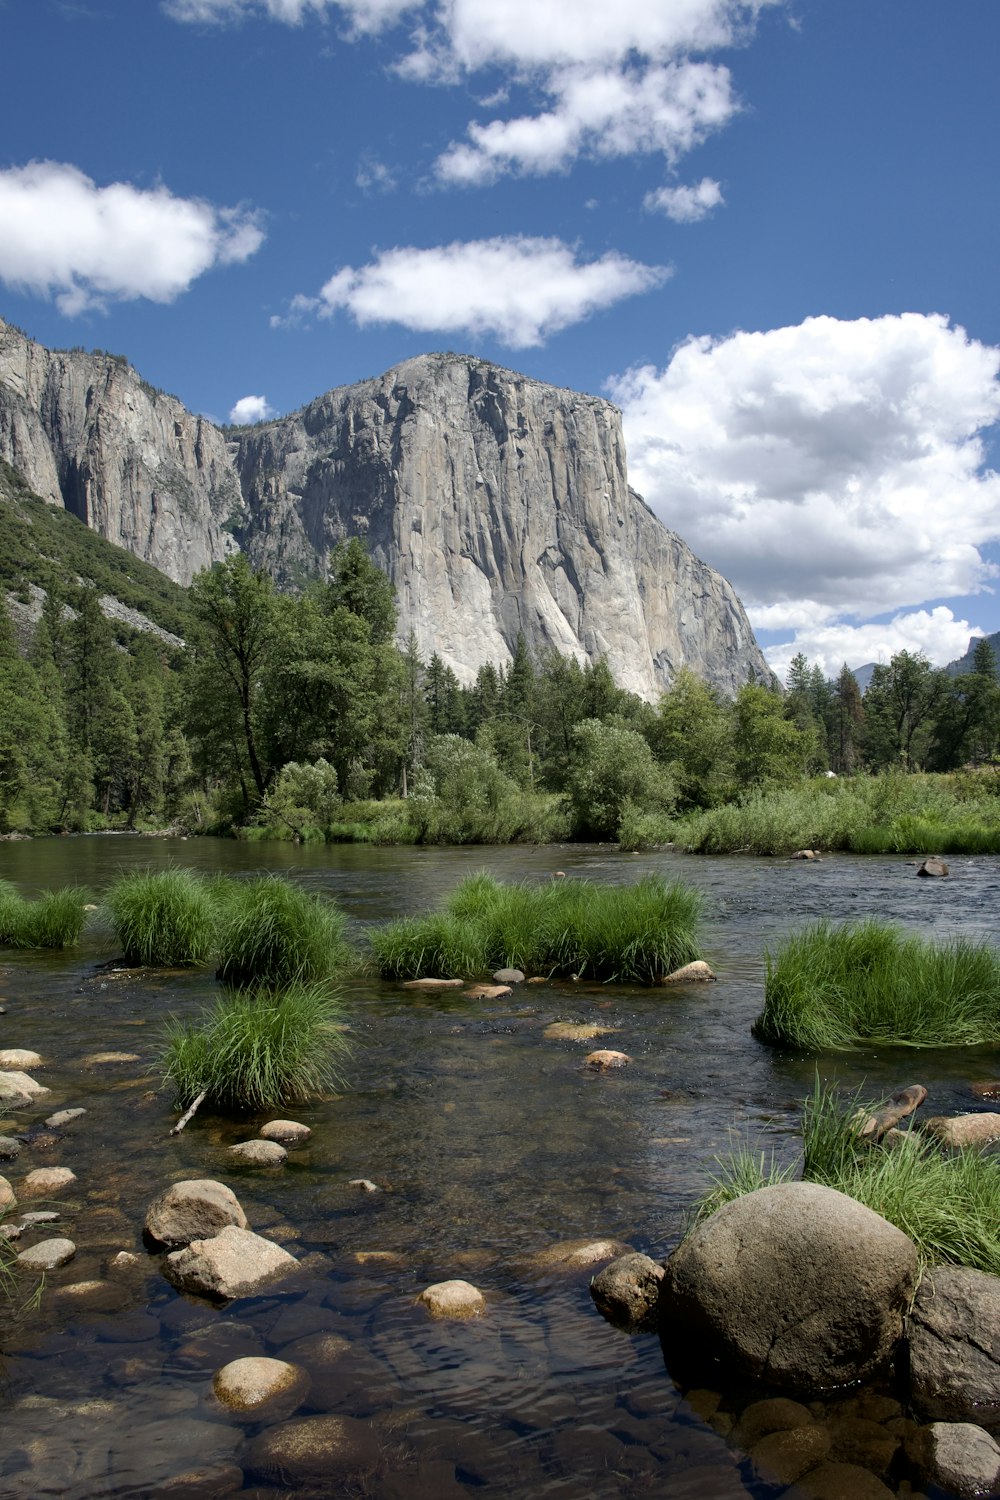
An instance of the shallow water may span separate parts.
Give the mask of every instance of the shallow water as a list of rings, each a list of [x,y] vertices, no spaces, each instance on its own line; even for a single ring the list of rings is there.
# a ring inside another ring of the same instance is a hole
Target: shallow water
[[[342,1097],[288,1112],[314,1131],[281,1169],[234,1170],[224,1148],[255,1134],[263,1116],[233,1123],[202,1112],[179,1138],[167,1134],[176,1117],[155,1067],[162,1016],[194,1013],[215,990],[209,974],[117,975],[103,968],[115,946],[97,929],[71,955],[0,955],[0,1046],[34,1048],[47,1060],[36,1076],[52,1090],[34,1109],[9,1116],[0,1134],[22,1132],[64,1106],[88,1109],[59,1139],[28,1144],[4,1172],[16,1186],[34,1166],[69,1166],[78,1179],[52,1203],[79,1253],[49,1278],[40,1308],[3,1329],[1,1496],[152,1497],[169,1478],[203,1465],[220,1471],[216,1485],[169,1494],[272,1494],[246,1459],[245,1439],[258,1429],[223,1412],[210,1393],[213,1371],[240,1354],[284,1355],[309,1369],[313,1385],[298,1415],[330,1412],[363,1420],[368,1449],[346,1478],[332,1455],[329,1477],[299,1493],[392,1496],[726,1496],[767,1495],[717,1433],[699,1421],[665,1371],[656,1338],[624,1336],[596,1314],[587,1291],[588,1274],[540,1270],[532,1258],[555,1241],[610,1235],[662,1259],[679,1240],[688,1210],[735,1132],[795,1159],[799,1102],[813,1085],[814,1058],[771,1052],[750,1037],[762,1000],[764,948],[806,919],[880,914],[927,932],[995,939],[1000,860],[953,858],[949,881],[919,880],[906,860],[830,858],[818,863],[624,854],[593,847],[479,850],[369,849],[98,837],[0,844],[0,873],[28,893],[65,883],[87,883],[96,897],[122,869],[178,863],[231,873],[279,870],[336,897],[358,926],[429,906],[468,873],[485,867],[501,878],[547,878],[555,871],[626,882],[649,870],[681,876],[705,892],[705,952],[720,982],[667,992],[580,984],[523,986],[501,1002],[419,996],[368,980],[345,989],[353,1050]],[[253,1228],[287,1245],[306,1266],[293,1283],[220,1309],[174,1293],[140,1242],[146,1205],[172,1179],[219,1176],[235,1187]],[[868,1049],[822,1063],[822,1072],[877,1094],[917,1080],[929,1086],[934,1113],[974,1107],[969,1081],[997,1073],[993,1049],[915,1055],[910,1049]],[[488,1296],[488,1316],[468,1324],[433,1323],[413,1301],[423,1285],[454,1276],[471,1280]],[[342,1334],[349,1346],[333,1368],[321,1369],[298,1341],[319,1330]],[[580,1066],[591,1045],[613,1045],[634,1058],[629,1069],[600,1077]],[[609,1035],[590,1045],[545,1039],[554,1020],[597,1022]],[[98,1049],[138,1054],[134,1063],[88,1068],[82,1059]],[[142,1256],[133,1271],[108,1273],[108,1260],[122,1248]],[[91,1278],[105,1281],[103,1292],[68,1291]],[[380,1185],[375,1195],[348,1186],[362,1176]]]

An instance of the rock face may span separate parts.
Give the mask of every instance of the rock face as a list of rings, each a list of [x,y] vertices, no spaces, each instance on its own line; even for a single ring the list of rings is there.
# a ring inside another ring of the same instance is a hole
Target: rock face
[[[924,1274],[907,1324],[910,1352],[911,1391],[915,1409],[924,1420],[958,1422],[985,1419],[992,1423],[1000,1412],[1000,1278],[968,1268],[948,1266]]]
[[[771,676],[731,586],[664,527],[628,485],[620,412],[605,400],[542,384],[470,356],[431,354],[407,361],[376,379],[333,390],[288,418],[227,434],[145,383],[123,359],[99,353],[48,351],[0,320],[0,453],[36,492],[182,583],[238,546],[283,586],[326,573],[330,550],[342,539],[360,535],[396,586],[401,640],[412,630],[424,659],[435,652],[467,683],[486,660],[506,665],[521,631],[534,652],[553,647],[582,661],[605,657],[618,684],[653,700],[686,665],[726,692]]]
[[[660,1298],[660,1330],[668,1354],[675,1341],[709,1352],[751,1377],[799,1393],[816,1393],[864,1379],[888,1359],[903,1332],[903,1316],[917,1281],[917,1255],[912,1242],[897,1228],[848,1196],[814,1183],[790,1182],[760,1190],[731,1201],[697,1227],[668,1261]]]

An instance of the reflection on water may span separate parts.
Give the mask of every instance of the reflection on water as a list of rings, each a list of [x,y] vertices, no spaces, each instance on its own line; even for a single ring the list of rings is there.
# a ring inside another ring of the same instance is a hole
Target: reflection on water
[[[540,1270],[533,1257],[553,1241],[610,1235],[662,1259],[682,1234],[688,1209],[735,1130],[795,1158],[797,1105],[813,1083],[813,1058],[770,1053],[749,1036],[761,1004],[764,948],[804,919],[880,914],[940,935],[959,931],[992,940],[1000,873],[997,860],[954,859],[950,881],[921,881],[905,860],[831,858],[818,864],[624,855],[603,849],[381,850],[100,837],[0,845],[0,873],[28,892],[73,881],[100,893],[121,869],[177,863],[232,873],[279,870],[336,896],[358,926],[429,906],[469,872],[486,867],[501,878],[546,878],[554,870],[623,882],[650,870],[681,875],[705,892],[706,952],[721,982],[672,992],[580,985],[525,986],[501,1002],[417,996],[367,980],[345,988],[353,1045],[348,1090],[337,1100],[290,1111],[314,1131],[279,1170],[234,1170],[225,1147],[254,1134],[262,1118],[236,1122],[201,1113],[180,1137],[167,1136],[175,1117],[156,1070],[161,1017],[195,1012],[214,991],[210,975],[118,976],[99,967],[114,949],[97,928],[71,956],[3,955],[1,1045],[34,1048],[47,1060],[36,1076],[52,1090],[37,1107],[0,1120],[0,1134],[30,1136],[6,1174],[16,1186],[34,1166],[70,1166],[78,1178],[52,1205],[79,1249],[74,1262],[50,1276],[40,1311],[4,1328],[0,1497],[279,1495],[274,1475],[255,1468],[254,1423],[236,1421],[214,1402],[211,1375],[228,1360],[255,1352],[288,1358],[310,1371],[311,1388],[297,1416],[334,1414],[362,1420],[368,1446],[361,1472],[343,1473],[331,1451],[329,1476],[298,1493],[392,1496],[725,1496],[768,1495],[666,1377],[657,1339],[619,1334],[592,1309],[585,1273]],[[253,1228],[289,1247],[305,1267],[286,1288],[220,1309],[174,1293],[140,1242],[146,1204],[171,1179],[220,1176],[236,1189]],[[917,1080],[929,1085],[934,1112],[973,1106],[969,1080],[996,1072],[991,1052],[927,1054],[867,1048],[823,1067],[874,1092]],[[488,1316],[470,1324],[433,1323],[414,1300],[423,1285],[454,1276],[470,1280],[488,1296]],[[580,1066],[589,1044],[544,1037],[554,1020],[598,1022],[634,1063],[620,1073],[589,1075]],[[53,1110],[82,1105],[88,1113],[62,1132],[29,1133]],[[97,1048],[136,1054],[137,1062],[93,1068],[83,1062]],[[121,1249],[140,1256],[133,1268],[107,1269]],[[363,1176],[381,1188],[372,1195],[348,1184]],[[172,1478],[203,1470],[178,1488]]]

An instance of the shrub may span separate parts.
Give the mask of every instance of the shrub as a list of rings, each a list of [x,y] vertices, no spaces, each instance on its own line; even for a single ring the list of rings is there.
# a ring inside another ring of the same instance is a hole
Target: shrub
[[[644,813],[662,813],[672,808],[676,800],[674,784],[668,772],[656,762],[648,744],[641,734],[621,722],[591,719],[580,722],[573,731],[573,751],[566,787],[574,833],[578,836],[605,840],[615,838],[626,809]]]
[[[1000,1040],[1000,955],[991,948],[960,939],[935,944],[873,919],[837,928],[824,921],[788,938],[775,955],[768,954],[764,1007],[752,1030],[759,1039],[779,1045],[821,1049],[844,1049],[865,1041],[936,1047],[988,1044]]]
[[[204,1090],[207,1102],[221,1109],[250,1110],[267,1109],[328,1094],[340,1083],[339,1069],[348,1049],[341,1024],[339,1003],[323,985],[296,983],[283,990],[256,989],[225,994],[196,1023],[171,1020],[167,1028],[164,1054],[165,1080],[173,1085],[179,1107],[188,1107]]]
[[[87,916],[84,910],[87,894],[83,889],[68,887],[46,894],[33,901],[26,901],[10,882],[0,881],[0,945],[17,948],[60,948],[74,946],[78,941]]]
[[[401,979],[433,975],[460,976],[485,974],[499,967],[518,967],[527,972],[582,976],[597,980],[649,983],[697,956],[696,929],[701,898],[678,882],[671,884],[652,876],[628,886],[596,886],[584,880],[559,880],[545,885],[501,884],[482,873],[460,884],[441,912],[385,925],[370,936],[376,964],[383,977]]]
[[[124,875],[108,890],[106,904],[113,926],[127,962],[140,965],[182,966],[208,963],[214,951],[218,911],[212,888],[192,870],[170,869],[158,872],[137,872]]]
[[[349,960],[350,952],[344,936],[346,917],[329,901],[279,877],[269,876],[246,882],[235,882],[222,905],[220,916],[218,977],[225,983],[238,987],[279,986],[327,979]]]

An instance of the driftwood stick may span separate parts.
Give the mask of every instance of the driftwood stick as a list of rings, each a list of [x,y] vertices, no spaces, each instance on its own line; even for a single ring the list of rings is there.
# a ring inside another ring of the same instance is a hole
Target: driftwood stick
[[[927,1089],[921,1085],[912,1085],[897,1092],[873,1113],[862,1118],[858,1132],[859,1138],[870,1141],[878,1141],[891,1128],[898,1124],[900,1120],[913,1113],[927,1097]]]
[[[196,1112],[207,1096],[207,1090],[203,1090],[195,1099],[191,1105],[178,1122],[170,1131],[170,1135],[175,1135],[180,1133],[193,1117]]]

